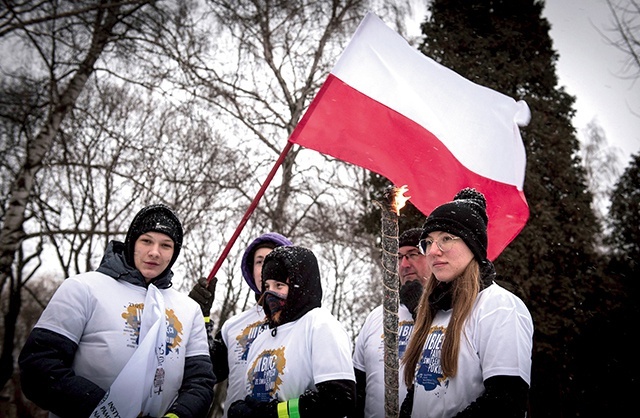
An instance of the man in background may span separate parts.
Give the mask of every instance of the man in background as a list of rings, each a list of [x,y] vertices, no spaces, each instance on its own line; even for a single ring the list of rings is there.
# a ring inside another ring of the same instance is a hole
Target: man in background
[[[353,358],[354,369],[356,378],[357,404],[355,418],[385,418],[384,345],[383,320],[383,308],[381,304],[369,314],[357,338]],[[413,328],[415,314],[423,288],[431,274],[426,258],[419,250],[418,244],[423,228],[414,228],[405,231],[399,236],[398,253],[398,274],[400,282],[400,301],[398,313],[398,344],[399,348],[398,359],[402,358]],[[406,397],[407,389],[403,382],[401,370],[399,376],[399,404]]]

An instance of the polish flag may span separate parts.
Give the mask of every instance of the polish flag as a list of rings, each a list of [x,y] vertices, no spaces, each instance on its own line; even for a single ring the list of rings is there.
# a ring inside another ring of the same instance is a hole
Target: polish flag
[[[526,155],[519,128],[529,123],[530,113],[527,104],[472,82],[436,62],[409,45],[404,38],[388,27],[375,14],[369,13],[362,22],[305,114],[290,137],[288,141],[379,173],[397,186],[407,185],[411,203],[427,216],[436,206],[451,200],[457,192],[466,187],[472,187],[486,195],[488,216],[488,258],[493,261],[525,226],[529,212],[523,189],[526,164]]]

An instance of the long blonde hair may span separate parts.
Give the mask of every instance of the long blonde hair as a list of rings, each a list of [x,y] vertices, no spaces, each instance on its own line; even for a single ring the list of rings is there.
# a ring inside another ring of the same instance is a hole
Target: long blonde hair
[[[441,365],[444,376],[451,377],[456,376],[460,343],[466,320],[470,314],[480,289],[480,271],[478,263],[474,257],[470,262],[460,276],[454,279],[452,285],[452,315],[448,325],[441,353]],[[404,379],[407,387],[411,387],[414,382],[416,367],[421,357],[426,339],[429,333],[437,309],[429,305],[429,298],[439,282],[432,273],[426,285],[420,301],[413,330],[405,353],[402,359],[404,366]]]

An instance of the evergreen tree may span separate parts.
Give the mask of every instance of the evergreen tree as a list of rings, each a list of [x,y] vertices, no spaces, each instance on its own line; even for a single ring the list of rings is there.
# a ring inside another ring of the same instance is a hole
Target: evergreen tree
[[[614,252],[614,257],[622,266],[627,265],[629,274],[638,274],[640,266],[640,153],[633,155],[630,164],[616,184],[611,197],[611,206],[609,212],[609,222],[611,233],[608,241]]]
[[[530,207],[530,217],[524,230],[496,260],[497,271],[502,274],[501,281],[510,284],[530,308],[536,328],[534,346],[530,410],[533,416],[575,416],[580,401],[581,385],[589,382],[576,382],[574,355],[569,348],[586,320],[585,307],[585,301],[601,287],[593,241],[600,228],[590,206],[592,199],[585,181],[585,173],[578,155],[579,145],[571,121],[575,99],[558,86],[555,65],[557,58],[549,33],[549,22],[541,16],[544,4],[541,0],[434,0],[429,7],[429,16],[421,27],[424,38],[420,48],[423,53],[470,80],[498,91],[517,100],[522,99],[528,103],[532,114],[531,122],[522,132],[527,154],[527,165],[524,191]]]
[[[580,415],[597,417],[626,415],[631,408],[634,397],[640,389],[637,373],[640,368],[640,360],[632,344],[624,343],[635,340],[635,324],[640,317],[640,305],[638,287],[638,278],[640,268],[640,153],[633,156],[629,166],[618,180],[611,195],[611,203],[608,220],[609,226],[609,235],[606,240],[610,250],[609,261],[602,280],[606,283],[605,291],[593,296],[594,304],[600,307],[599,315],[594,315],[585,325],[573,346],[573,350],[576,354],[576,372],[578,382],[589,382],[583,389]]]

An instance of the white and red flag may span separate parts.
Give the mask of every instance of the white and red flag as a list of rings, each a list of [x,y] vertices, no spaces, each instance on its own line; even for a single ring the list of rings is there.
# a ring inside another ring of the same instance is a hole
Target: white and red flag
[[[378,173],[398,186],[407,185],[412,204],[427,215],[438,205],[451,200],[457,192],[466,187],[474,187],[486,196],[489,221],[488,228],[488,258],[494,260],[524,227],[530,213],[523,191],[526,162],[526,155],[519,128],[529,123],[530,113],[527,104],[470,81],[419,52],[370,12],[364,19],[305,114],[290,137],[289,142],[309,148]]]

